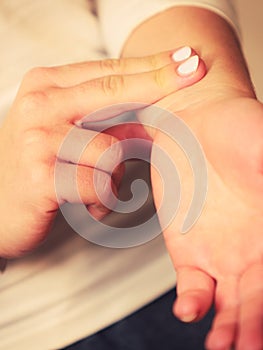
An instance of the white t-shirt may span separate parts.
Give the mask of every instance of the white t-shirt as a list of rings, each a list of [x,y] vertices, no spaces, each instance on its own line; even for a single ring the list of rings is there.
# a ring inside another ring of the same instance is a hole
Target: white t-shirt
[[[0,276],[0,349],[6,350],[57,349],[92,334],[130,314],[175,286],[175,274],[161,236],[144,245],[128,249],[113,249],[97,246],[85,240],[75,233],[60,216],[57,220],[46,242],[29,256],[9,262],[6,272]],[[157,13],[175,5],[193,5],[210,9],[223,16],[231,23],[236,23],[235,15],[230,1],[224,0],[179,1],[173,0],[98,0],[98,12],[100,16],[100,25],[92,10],[92,3],[84,0],[35,0],[1,0],[0,5],[0,37],[1,47],[0,70],[0,121],[3,119],[14,98],[18,86],[24,73],[33,66],[54,65],[105,57],[105,47],[111,56],[118,56],[124,42],[133,29],[144,20]]]

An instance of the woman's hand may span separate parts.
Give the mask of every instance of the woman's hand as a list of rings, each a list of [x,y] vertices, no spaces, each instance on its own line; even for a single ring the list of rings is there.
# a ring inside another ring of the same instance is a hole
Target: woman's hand
[[[207,349],[216,350],[228,350],[233,346],[239,350],[258,350],[263,348],[262,326],[263,322],[263,149],[263,105],[255,99],[229,87],[225,87],[217,91],[214,84],[210,90],[205,81],[208,76],[200,82],[186,91],[192,99],[178,92],[167,97],[157,103],[157,105],[169,110],[184,120],[201,144],[207,160],[208,178],[208,189],[207,198],[203,212],[197,222],[188,233],[181,235],[180,229],[191,200],[193,186],[191,169],[185,156],[177,144],[159,130],[152,134],[154,144],[162,147],[172,158],[182,180],[182,201],[178,214],[172,223],[164,230],[164,236],[168,250],[177,273],[177,289],[178,297],[174,306],[174,312],[178,317],[186,322],[196,321],[202,318],[215,301],[216,315],[206,343]],[[152,168],[152,182],[155,204],[158,209],[162,202],[161,180],[158,174]],[[159,217],[161,224],[163,217]]]
[[[263,349],[262,330],[263,317],[262,296],[262,252],[263,213],[262,174],[263,154],[262,105],[256,101],[251,81],[237,35],[232,26],[223,18],[212,11],[194,6],[174,6],[151,17],[139,25],[128,38],[123,49],[123,56],[152,54],[173,47],[187,44],[196,48],[206,62],[208,73],[199,83],[177,92],[163,99],[158,105],[173,112],[183,119],[196,135],[202,146],[207,159],[208,173],[208,191],[207,202],[199,220],[192,230],[183,236],[179,231],[191,200],[192,188],[192,173],[180,149],[161,132],[155,134],[153,139],[156,144],[166,149],[168,154],[172,156],[182,178],[182,202],[177,218],[164,233],[168,249],[178,273],[178,290],[179,294],[175,307],[175,312],[179,317],[189,321],[202,317],[214,299],[217,307],[217,313],[211,333],[208,338],[207,347],[214,350],[230,349],[231,344],[235,344],[238,350],[254,350]],[[152,180],[156,206],[159,207],[161,201],[160,180],[153,169]],[[235,22],[230,2],[226,6],[225,16]]]
[[[111,145],[118,140],[114,137],[105,133],[97,134],[93,131],[75,127],[75,141],[61,153],[60,148],[67,134],[81,118],[101,108],[119,103],[133,102],[138,103],[153,103],[172,92],[191,84],[203,77],[205,73],[205,67],[202,61],[194,72],[188,76],[178,74],[178,64],[172,60],[172,52],[170,51],[148,57],[83,63],[58,67],[32,69],[25,77],[13,105],[0,131],[0,212],[1,217],[0,240],[0,257],[15,257],[30,251],[45,239],[60,204],[67,202],[84,202],[92,215],[100,220],[108,211],[99,200],[93,184],[94,167],[101,154]],[[112,179],[110,175],[116,162],[121,158],[121,147],[115,147],[111,158],[100,170],[100,185],[104,187],[104,197],[111,193],[111,186],[116,193],[122,172],[121,165],[114,170]],[[73,152],[79,141],[87,139],[87,147],[79,160]],[[77,164],[77,182],[79,194],[74,193],[70,181],[70,174],[75,171]],[[58,190],[54,184],[55,163],[59,166],[62,184]],[[123,104],[116,113],[134,108],[134,104]]]

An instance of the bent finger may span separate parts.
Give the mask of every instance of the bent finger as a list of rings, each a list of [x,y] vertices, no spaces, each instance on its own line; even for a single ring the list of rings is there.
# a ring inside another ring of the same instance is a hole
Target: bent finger
[[[57,135],[53,137],[54,142],[53,147],[53,151],[59,159],[64,161],[93,168],[97,168],[112,175],[119,178],[123,171],[123,166],[122,162],[123,154],[121,142],[114,136],[104,133],[100,133],[93,130],[82,129],[76,126],[74,126],[67,130],[65,137],[63,130],[57,132]]]
[[[204,272],[200,270],[193,267],[182,267],[177,270],[177,294],[178,296],[174,306],[174,311],[175,315],[183,321],[186,322],[198,321],[207,313],[212,304],[214,295],[215,285],[214,280],[208,275]]]
[[[96,169],[84,166],[57,161],[55,168],[55,188],[57,201],[61,205],[67,202],[72,203],[84,204],[87,206],[92,205],[106,212],[115,206],[117,189],[115,184],[110,175],[103,171]]]

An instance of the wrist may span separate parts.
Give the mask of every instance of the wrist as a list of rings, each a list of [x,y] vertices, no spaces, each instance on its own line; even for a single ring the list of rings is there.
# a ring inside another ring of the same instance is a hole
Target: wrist
[[[175,93],[185,99],[186,95],[200,92],[204,99],[204,92],[209,99],[212,94],[218,95],[229,94],[239,94],[244,96],[255,97],[255,95],[244,57],[237,37],[234,31],[228,23],[221,17],[210,11],[195,7],[180,6],[172,8],[153,17],[143,23],[135,29],[126,42],[123,49],[122,56],[135,56],[146,55],[164,50],[174,49],[178,47],[187,45],[192,47],[204,61],[207,67],[207,76],[194,86],[184,89],[182,93]]]

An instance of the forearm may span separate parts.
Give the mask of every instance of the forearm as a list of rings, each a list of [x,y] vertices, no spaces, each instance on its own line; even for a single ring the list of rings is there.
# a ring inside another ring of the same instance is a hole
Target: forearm
[[[216,14],[210,11],[196,7],[180,6],[182,7],[174,7],[156,15],[146,21],[136,28],[126,41],[122,52],[122,56],[137,56],[150,54],[164,50],[178,47],[188,45],[194,48],[207,64],[208,74],[204,81],[212,85],[212,81],[219,85],[233,87],[245,95],[250,96],[254,96],[253,88],[239,42],[234,31],[228,23],[222,18]]]

